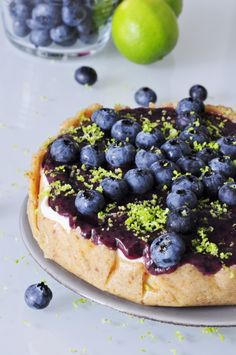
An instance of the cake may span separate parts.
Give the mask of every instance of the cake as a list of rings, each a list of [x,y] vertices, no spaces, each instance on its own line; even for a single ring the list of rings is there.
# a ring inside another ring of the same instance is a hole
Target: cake
[[[177,105],[170,103],[158,108],[153,106],[133,109],[119,106],[109,109],[96,104],[82,111],[72,118],[65,121],[56,137],[50,138],[33,157],[32,167],[28,174],[29,180],[28,216],[33,235],[46,258],[53,260],[65,269],[103,291],[143,305],[181,307],[219,305],[236,305],[236,183],[236,114],[232,109],[221,106],[206,105],[200,100],[189,98],[180,101]]]

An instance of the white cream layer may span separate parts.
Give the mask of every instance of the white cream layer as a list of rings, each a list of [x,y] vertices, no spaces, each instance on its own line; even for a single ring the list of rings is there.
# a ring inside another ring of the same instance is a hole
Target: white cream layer
[[[46,196],[42,199],[40,207],[42,214],[44,217],[53,221],[60,224],[66,231],[68,233],[70,233],[71,229],[69,222],[69,217],[62,216],[58,213],[53,210],[48,204],[48,197]],[[117,252],[118,256],[130,262],[139,262],[144,263],[143,259],[142,257],[134,259],[128,259],[118,247]],[[43,186],[43,190],[47,190],[48,186],[49,188],[49,183],[44,173],[41,171],[42,182]]]

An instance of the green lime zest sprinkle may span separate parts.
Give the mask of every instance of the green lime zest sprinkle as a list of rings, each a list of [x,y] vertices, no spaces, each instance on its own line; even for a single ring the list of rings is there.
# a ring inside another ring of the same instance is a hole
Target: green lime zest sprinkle
[[[165,121],[164,120],[163,125],[161,129],[163,133],[164,134],[166,139],[170,139],[174,138],[178,136],[179,132],[176,128],[174,128],[173,124],[170,122]]]
[[[202,329],[202,333],[205,334],[214,334],[218,335],[218,336],[221,341],[224,341],[225,340],[225,336],[221,333],[219,331],[217,327],[205,327]]]
[[[177,355],[177,350],[175,349],[170,349],[170,351],[171,351],[173,355]]]
[[[101,167],[98,168],[90,170],[92,176],[90,180],[93,183],[99,182],[105,178],[108,177],[116,178],[117,179],[121,179],[123,174],[121,169],[119,168],[115,169],[115,171],[110,171],[105,169]]]
[[[203,167],[205,168],[200,168],[201,173],[204,174],[209,171],[210,171],[210,167],[208,166]]]
[[[143,118],[142,127],[143,132],[147,133],[151,133],[157,126],[158,125],[157,122],[153,122],[149,120],[151,119],[145,118]]]
[[[53,197],[60,195],[60,194],[64,193],[64,196],[67,196],[75,194],[75,192],[71,185],[69,184],[63,184],[60,180],[56,180],[50,184],[50,196]]]
[[[180,331],[176,331],[175,334],[177,338],[179,341],[183,341],[185,338],[185,336],[181,334],[181,332]]]
[[[227,213],[228,209],[227,211],[227,205],[225,204],[223,204],[218,200],[215,201],[210,203],[210,213],[213,218],[218,218],[224,214]]]
[[[89,301],[85,298],[81,297],[82,298],[75,299],[72,303],[73,308],[77,309],[79,305],[80,304],[84,304],[88,302]]]
[[[160,230],[164,230],[165,225],[167,220],[168,212],[170,210],[161,208],[157,203],[157,196],[153,194],[153,199],[149,201],[146,201],[134,203],[129,203],[127,206],[128,211],[127,213],[128,217],[124,223],[127,229],[133,231],[135,235],[141,236],[147,232],[152,232]]]

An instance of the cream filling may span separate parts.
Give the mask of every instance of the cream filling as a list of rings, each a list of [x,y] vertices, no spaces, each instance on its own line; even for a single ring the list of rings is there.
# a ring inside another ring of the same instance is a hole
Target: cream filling
[[[40,206],[41,212],[44,217],[53,221],[61,225],[66,231],[69,234],[72,229],[69,223],[69,217],[62,216],[51,208],[48,203],[48,198],[46,195],[42,200]],[[139,262],[144,263],[143,257],[132,259],[127,258],[122,251],[118,248],[117,251],[118,256],[125,260],[127,260],[132,263],[133,262]],[[49,187],[49,183],[44,173],[42,172],[41,171],[42,183],[43,191],[48,189],[47,188]],[[79,230],[79,227],[76,229]]]

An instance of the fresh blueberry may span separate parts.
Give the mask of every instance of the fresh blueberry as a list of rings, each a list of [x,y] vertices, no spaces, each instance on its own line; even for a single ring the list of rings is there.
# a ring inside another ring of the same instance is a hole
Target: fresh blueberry
[[[168,208],[171,210],[174,210],[183,207],[188,207],[191,209],[195,208],[197,206],[198,202],[197,195],[196,197],[195,193],[190,190],[179,189],[175,189],[177,190],[173,191],[167,195],[166,203]]]
[[[205,166],[205,164],[203,160],[194,156],[191,156],[187,157],[183,157],[179,159],[178,159],[177,163],[183,172],[189,173],[193,175],[200,176],[201,174],[201,168],[202,170]]]
[[[85,33],[79,33],[79,39],[82,43],[87,44],[95,44],[93,43],[97,42],[99,34],[98,33],[98,32],[94,30],[87,34]],[[77,26],[78,32],[79,30],[79,26]]]
[[[135,158],[135,162],[136,166],[140,169],[149,169],[153,163],[159,160],[164,159],[164,157],[160,149],[156,148],[153,148],[149,151],[147,151],[143,149],[139,150],[136,154]]]
[[[233,136],[223,137],[218,140],[217,142],[219,145],[221,153],[222,153],[227,156],[229,156],[233,159],[236,159],[236,135]]]
[[[194,100],[190,97],[191,98],[185,98],[180,101],[179,102],[177,106],[176,110],[178,114],[190,112],[200,113],[204,112],[205,108],[203,102],[199,100]]]
[[[185,112],[178,114],[176,120],[176,127],[181,130],[183,130],[187,127],[189,127],[195,123],[196,125],[200,126],[203,122],[202,123],[202,118],[198,113],[194,112]]]
[[[104,198],[102,194],[96,190],[86,190],[84,191],[80,191],[77,195],[75,201],[75,206],[79,213],[83,215],[87,215],[88,216],[93,215],[97,213],[102,210],[105,204],[105,202]]]
[[[194,230],[196,226],[196,220],[197,222],[196,213],[191,210],[187,207],[180,207],[173,211],[170,211],[168,217],[167,222],[167,226],[170,230],[175,232],[178,233],[188,233]]]
[[[229,182],[225,184],[219,189],[219,200],[223,203],[225,203],[230,206],[236,206],[236,183],[234,182]]]
[[[226,176],[227,177],[234,177],[236,174],[236,166],[232,160],[228,157],[218,157],[213,159],[209,162],[209,164],[210,168],[214,171],[222,174]]]
[[[27,23],[30,28],[35,29],[41,29],[48,30],[58,25],[61,21],[61,14],[60,7],[51,3],[40,3],[33,8],[32,15],[32,20]]]
[[[86,15],[84,19],[77,25],[77,29],[80,35],[88,35],[96,32],[94,28],[93,19],[91,11],[87,11],[89,10],[87,8]]]
[[[128,191],[128,187],[127,182],[123,179],[117,179],[110,177],[109,177],[102,180],[101,185],[102,186],[104,195],[114,201],[120,201],[127,195]]]
[[[96,145],[85,145],[81,150],[80,154],[80,158],[81,164],[85,164],[85,166],[90,167],[98,167],[102,166],[105,160],[105,153],[102,151],[98,149],[100,148]]]
[[[134,161],[136,152],[134,146],[130,144],[123,142],[125,143],[114,144],[110,145],[107,150],[106,153],[106,159],[109,164],[114,167],[120,167],[124,166],[129,165]]]
[[[208,142],[209,140],[208,136],[199,128],[198,128],[191,126],[190,127],[188,126],[180,133],[179,138],[185,142],[189,143],[191,145],[189,146],[194,146],[194,142],[201,144]]]
[[[78,38],[78,35],[77,30],[66,25],[60,25],[56,27],[55,27],[50,30],[50,35],[52,40],[57,44],[65,47],[74,45]]]
[[[202,160],[203,160],[207,165],[209,161],[217,157],[218,155],[217,150],[213,149],[209,147],[206,147],[201,150],[197,152],[196,156]]]
[[[165,141],[163,133],[159,130],[160,129],[155,128],[150,132],[146,132],[142,131],[137,134],[135,142],[137,147],[139,148],[148,149],[152,147],[160,147],[164,142]]]
[[[79,84],[83,85],[87,85],[92,86],[97,80],[97,74],[95,70],[93,68],[85,66],[81,66],[83,67],[79,67],[75,72],[75,79]]]
[[[121,119],[114,124],[111,130],[111,133],[112,137],[119,141],[127,141],[131,143],[134,143],[137,135],[141,130],[141,128],[140,124],[132,119]]]
[[[79,150],[78,147],[75,142],[72,141],[68,138],[59,138],[53,142],[50,148],[50,153],[53,159],[54,160],[60,163],[70,163],[74,161],[75,161],[79,154]]]
[[[62,9],[62,17],[64,24],[65,24],[71,27],[75,27],[79,26],[82,22],[86,20],[86,18],[88,15],[88,11],[85,7],[81,6],[76,3],[73,5],[67,6],[63,6]]]
[[[195,85],[191,87],[189,92],[190,96],[193,100],[197,100],[195,99],[202,101],[206,100],[207,96],[207,92],[206,88],[200,85]]]
[[[49,32],[48,30],[44,30],[40,29],[42,30],[32,30],[30,34],[30,40],[32,44],[33,44],[37,47],[41,46],[44,47],[50,46],[52,42],[50,37]]]
[[[30,32],[30,30],[26,24],[27,23],[18,20],[14,20],[13,23],[13,30],[15,35],[19,37],[23,37],[27,36]]]
[[[204,187],[204,188],[208,196],[209,196],[212,198],[216,197],[218,193],[219,188],[223,185],[226,180],[226,179],[222,174],[210,171],[209,171],[205,173],[201,176]]]
[[[187,175],[185,176],[180,176],[174,180],[173,184],[172,185],[172,191],[175,191],[179,189],[187,190],[191,190],[193,192],[198,196],[196,197],[201,197],[203,194],[204,187],[200,179],[195,176],[191,175]]]
[[[190,155],[192,151],[188,144],[181,140],[177,138],[174,138],[167,141],[161,146],[161,150],[164,151],[164,152],[168,159],[169,159],[175,162],[180,158],[187,155]]]
[[[127,182],[132,192],[136,194],[143,194],[151,190],[154,184],[154,181],[153,176],[150,170],[144,169],[130,169],[124,176],[124,178]]]
[[[181,236],[173,232],[167,233],[161,235],[155,239],[152,243],[150,247],[150,252],[151,258],[154,263],[156,267],[165,269],[176,266],[180,261],[185,251],[185,244]]]
[[[118,114],[115,110],[108,108],[103,108],[94,112],[91,117],[92,122],[95,122],[102,130],[109,131],[115,123],[119,118]]]
[[[42,282],[38,284],[34,284],[28,287],[25,292],[24,298],[26,303],[30,308],[39,309],[43,309],[47,307],[52,299],[53,295],[52,292],[48,286],[43,282]]]
[[[179,168],[178,167],[174,162],[164,159],[157,161],[151,165],[150,169],[151,169],[155,178],[157,184],[161,186],[165,186],[165,185],[169,187],[172,183],[173,177],[175,176],[175,172],[179,172]]]
[[[29,18],[30,18],[31,14],[31,9],[32,11],[30,4],[25,1],[12,1],[9,6],[9,10],[10,14],[15,20],[24,21]]]
[[[155,92],[151,89],[147,87],[141,87],[135,94],[135,99],[136,103],[142,106],[148,107],[150,103],[156,103],[157,99],[157,96]]]

